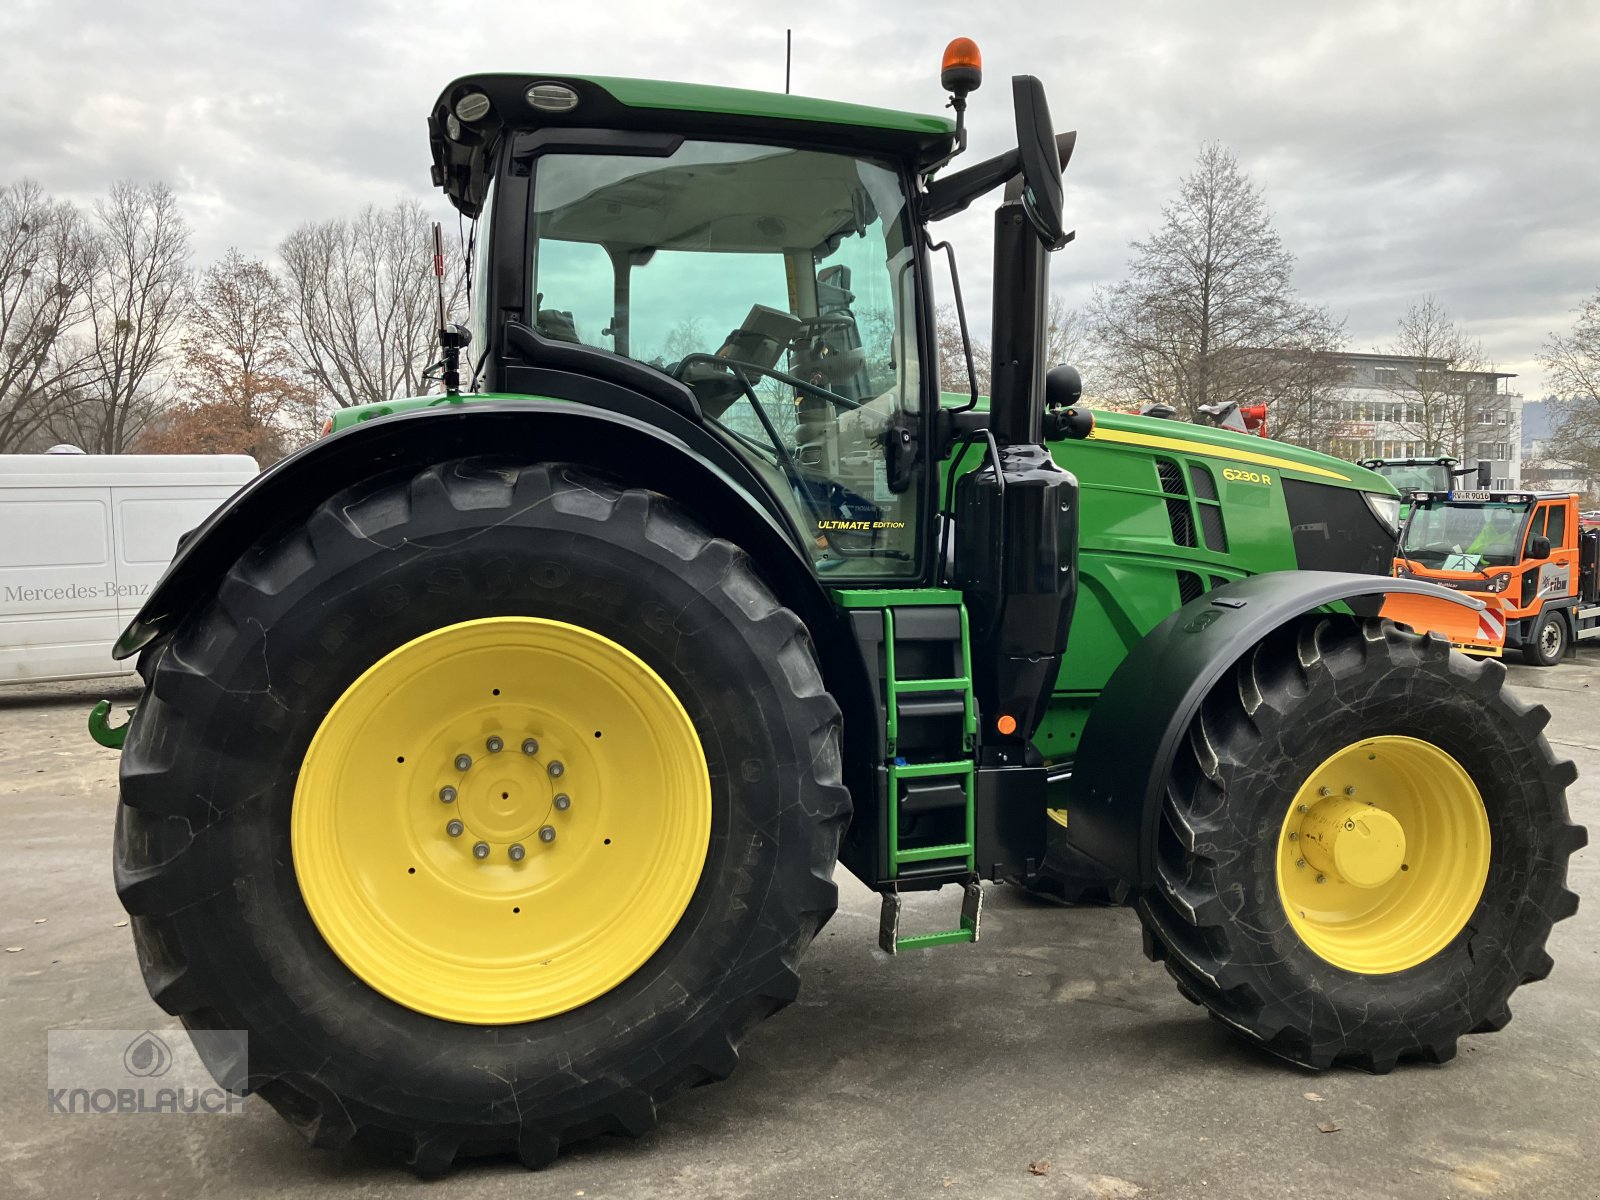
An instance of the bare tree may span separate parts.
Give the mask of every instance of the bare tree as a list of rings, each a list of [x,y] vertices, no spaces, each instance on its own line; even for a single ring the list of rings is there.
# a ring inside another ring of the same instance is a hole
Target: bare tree
[[[24,450],[37,440],[70,392],[83,366],[84,352],[70,337],[87,317],[87,293],[97,262],[97,248],[79,212],[70,205],[50,200],[32,180],[0,188],[0,453]]]
[[[959,317],[953,302],[938,305],[935,315],[935,329],[939,387],[943,392],[963,394],[968,393],[971,387]],[[991,386],[991,358],[989,345],[974,338],[970,343],[977,388],[980,395],[987,395]]]
[[[309,413],[315,413],[317,394],[297,366],[289,341],[292,321],[286,288],[265,264],[230,250],[224,259],[207,269],[196,288],[183,338],[182,398],[165,411],[139,445],[143,451],[155,453],[246,453],[266,467],[303,442]]]
[[[1182,181],[1178,197],[1164,208],[1162,225],[1145,240],[1133,243],[1134,256],[1126,280],[1097,291],[1087,314],[1106,388],[1123,400],[1139,404],[1166,403],[1190,420],[1198,418],[1200,406],[1233,400],[1245,405],[1277,402],[1302,379],[1305,354],[1342,338],[1341,328],[1325,310],[1301,303],[1292,284],[1294,257],[1283,246],[1263,197],[1227,149],[1212,142],[1201,147],[1193,172]]]
[[[1428,453],[1462,456],[1465,452],[1469,422],[1476,408],[1493,398],[1493,381],[1483,376],[1486,369],[1481,346],[1464,332],[1432,294],[1412,305],[1398,322],[1394,341],[1378,350],[1402,359],[1389,372],[1383,389],[1400,402],[1397,423],[1408,437],[1422,441]]]
[[[1059,294],[1051,293],[1045,319],[1045,366],[1068,365],[1081,366],[1087,349],[1087,325],[1083,314],[1077,309],[1069,307]]]
[[[422,375],[435,356],[437,309],[430,223],[421,204],[405,199],[384,210],[369,205],[354,219],[302,224],[281,245],[295,320],[293,341],[301,366],[335,404],[347,407],[423,394],[426,386]],[[459,277],[448,280],[452,297],[460,289]]]
[[[114,184],[108,197],[95,205],[95,232],[100,248],[99,264],[89,286],[88,353],[85,374],[68,401],[49,419],[52,431],[94,453],[125,452],[167,399],[171,380],[168,369],[187,297],[189,233],[171,189],[161,182],[145,185],[125,181]]]
[[[1542,348],[1541,361],[1547,373],[1547,381],[1564,397],[1558,404],[1556,423],[1552,438],[1553,458],[1585,466],[1590,473],[1600,473],[1600,288],[1576,310],[1572,330],[1569,334],[1550,333]]]

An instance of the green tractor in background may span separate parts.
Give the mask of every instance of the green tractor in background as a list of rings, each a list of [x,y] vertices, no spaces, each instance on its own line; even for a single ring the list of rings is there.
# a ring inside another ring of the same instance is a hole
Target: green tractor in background
[[[118,645],[148,684],[124,745],[114,865],[151,996],[193,1030],[247,1029],[249,1062],[211,1061],[220,1082],[260,1094],[319,1146],[369,1142],[434,1175],[461,1156],[512,1153],[534,1167],[595,1133],[643,1133],[674,1092],[730,1073],[743,1032],[796,997],[801,954],[836,906],[836,861],[884,896],[880,944],[891,953],[977,938],[982,880],[1045,878],[1053,843],[1118,882],[1182,993],[1270,1052],[1311,1067],[1449,1059],[1460,1035],[1502,1027],[1514,989],[1549,972],[1549,928],[1577,908],[1564,876],[1584,831],[1569,823],[1564,790],[1575,776],[1540,735],[1547,715],[1504,694],[1499,664],[1473,662],[1378,615],[1387,595],[1472,604],[1432,585],[1385,577],[1397,523],[1394,490],[1365,470],[1262,439],[1078,409],[1073,377],[1040,361],[1049,254],[1064,245],[1062,151],[1036,79],[1013,79],[1018,147],[954,173],[967,95],[979,82],[976,48],[954,42],[943,73],[957,120],[713,87],[550,75],[476,75],[449,85],[430,116],[435,181],[475,227],[471,331],[445,330],[447,394],[343,413],[333,434],[260,476],[191,536]],[[935,366],[930,225],[996,188],[993,397],[942,397]],[[902,930],[904,893],[960,886],[961,916],[945,931]]]
[[[1426,457],[1375,458],[1360,460],[1360,465],[1381,475],[1399,491],[1402,497],[1401,521],[1409,517],[1411,497],[1419,492],[1442,493],[1447,497],[1454,493],[1457,479],[1474,474],[1476,490],[1487,491],[1492,484],[1492,463],[1488,460],[1479,460],[1474,467],[1458,467],[1456,458],[1445,456]]]

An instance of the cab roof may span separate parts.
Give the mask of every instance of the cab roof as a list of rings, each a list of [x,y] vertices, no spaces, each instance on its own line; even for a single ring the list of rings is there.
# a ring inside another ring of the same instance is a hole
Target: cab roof
[[[911,159],[919,165],[930,165],[946,157],[954,145],[954,123],[949,118],[799,96],[716,86],[613,77],[504,73],[464,76],[443,89],[428,118],[433,180],[463,214],[474,218],[481,209],[497,144],[506,130],[566,129],[658,131],[725,138],[778,139],[786,143],[835,145]],[[564,111],[535,108],[528,97],[536,86],[573,99]],[[463,121],[459,113],[479,114]]]

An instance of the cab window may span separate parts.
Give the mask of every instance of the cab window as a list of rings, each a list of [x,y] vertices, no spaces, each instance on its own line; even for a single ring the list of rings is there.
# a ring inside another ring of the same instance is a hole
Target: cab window
[[[818,570],[837,578],[909,576],[920,572],[918,527],[925,485],[920,463],[888,453],[922,408],[911,220],[900,175],[891,164],[847,154],[764,145],[685,141],[670,156],[552,153],[535,161],[530,246],[533,325],[546,338],[578,342],[629,357],[682,381],[694,392],[706,420],[786,497]]]
[[[1553,549],[1559,549],[1564,545],[1565,537],[1565,526],[1566,510],[1565,505],[1557,504],[1548,507],[1545,536],[1547,537]]]

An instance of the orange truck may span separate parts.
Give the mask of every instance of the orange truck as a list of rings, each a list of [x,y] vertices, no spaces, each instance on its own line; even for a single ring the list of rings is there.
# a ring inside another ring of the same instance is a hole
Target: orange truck
[[[1422,579],[1471,594],[1484,601],[1478,640],[1452,633],[1451,640],[1468,653],[1491,654],[1496,623],[1501,625],[1504,649],[1519,650],[1527,663],[1551,667],[1573,651],[1577,641],[1600,636],[1600,529],[1583,529],[1576,492],[1458,491],[1451,493],[1416,493],[1403,531],[1395,571],[1396,576]]]

